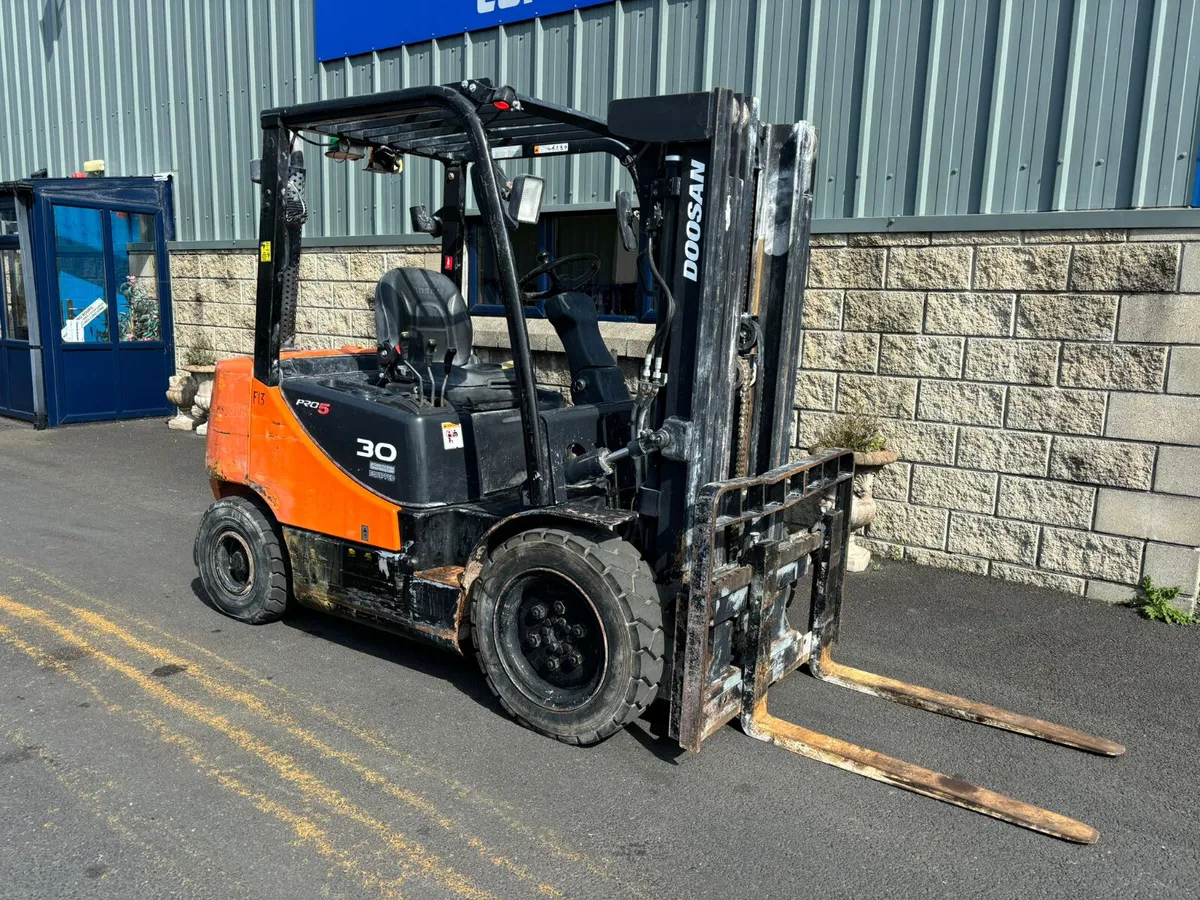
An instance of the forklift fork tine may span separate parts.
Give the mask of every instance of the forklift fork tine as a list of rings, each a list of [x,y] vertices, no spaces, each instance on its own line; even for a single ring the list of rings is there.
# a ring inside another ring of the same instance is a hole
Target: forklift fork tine
[[[1087,824],[951,777],[802,727],[768,714],[765,696],[755,706],[752,716],[743,716],[743,726],[751,736],[774,744],[802,756],[835,766],[893,786],[965,808],[1041,833],[1070,842],[1092,844],[1098,840],[1098,832]]]
[[[939,714],[1001,729],[1104,756],[1119,756],[1125,754],[1125,747],[1112,741],[1070,728],[939,691],[836,663],[830,658],[829,647],[824,647],[818,660],[810,660],[810,671],[819,679],[877,697]]]

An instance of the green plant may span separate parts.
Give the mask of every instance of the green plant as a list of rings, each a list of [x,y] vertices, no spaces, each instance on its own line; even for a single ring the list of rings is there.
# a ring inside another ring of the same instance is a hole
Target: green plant
[[[215,364],[216,357],[206,337],[201,334],[192,346],[187,349],[185,356],[185,364],[191,366],[211,366]]]
[[[1200,621],[1197,616],[1185,613],[1175,607],[1172,602],[1177,598],[1181,591],[1179,586],[1163,587],[1155,585],[1150,576],[1145,576],[1134,599],[1127,601],[1124,605],[1134,608],[1145,618],[1169,624],[1186,626],[1196,624]]]
[[[860,452],[876,452],[886,448],[886,440],[879,421],[876,417],[857,404],[849,405],[844,415],[817,433],[816,440],[816,448],[842,448]]]
[[[136,276],[129,275],[118,290],[127,300],[127,308],[118,312],[120,340],[124,342],[158,341],[161,337],[161,326],[158,300],[152,296],[143,286],[139,285]]]

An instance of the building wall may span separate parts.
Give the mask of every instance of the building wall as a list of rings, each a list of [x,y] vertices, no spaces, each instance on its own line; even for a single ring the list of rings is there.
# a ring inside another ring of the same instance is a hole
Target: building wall
[[[248,161],[260,154],[259,112],[265,108],[483,76],[599,116],[615,98],[731,87],[760,97],[764,122],[813,121],[820,133],[821,149],[815,213],[819,218],[863,218],[1187,206],[1194,177],[1200,92],[1200,2],[1189,0],[628,0],[322,64],[316,61],[312,1],[123,0],[119,16],[110,0],[5,0],[0,40],[0,181],[24,176],[42,167],[64,177],[92,158],[104,158],[112,174],[176,173],[177,235],[181,241],[253,240],[257,232],[257,190],[248,179]],[[310,152],[310,237],[406,234],[409,205],[439,206],[432,167],[411,158],[403,178],[360,178],[356,169]],[[537,161],[550,205],[611,203],[621,173],[614,161],[580,158]]]
[[[304,349],[374,346],[374,290],[383,273],[395,267],[423,267],[439,271],[439,246],[427,244],[385,248],[304,249],[301,259],[301,280],[297,319],[297,348]],[[256,250],[177,250],[170,252],[177,365],[186,365],[206,353],[218,358],[253,353],[257,259]],[[571,381],[557,336],[547,320],[529,320],[530,343],[540,384],[567,390]],[[602,323],[606,342],[632,381],[636,379],[635,359],[640,361],[654,327],[635,323]],[[474,317],[474,343],[481,360],[501,362],[510,359],[506,320],[501,317]]]
[[[913,561],[1045,586],[1110,601],[1127,598],[1144,574],[1195,597],[1200,560],[1200,229],[1181,231],[1025,232],[815,236],[804,318],[803,370],[797,395],[800,445],[809,447],[836,417],[858,409],[877,414],[901,462],[884,470],[876,485],[880,514],[868,531],[876,550]]]
[[[807,449],[833,420],[856,408],[879,416],[886,436],[901,458],[876,480],[880,514],[868,533],[873,548],[889,556],[1054,588],[1107,601],[1127,598],[1144,575],[1181,588],[1192,606],[1200,567],[1200,229],[1182,231],[972,232],[814,236],[804,319],[802,369],[797,394],[797,444]],[[437,266],[436,252],[427,247],[304,251],[297,343],[304,348],[373,345],[373,286],[386,269],[400,265]],[[254,252],[174,251],[172,257],[179,361],[201,340],[220,355],[251,352],[256,265]],[[531,319],[531,343],[540,382],[565,389],[570,379],[550,324]],[[653,326],[603,323],[605,339],[632,379]],[[475,344],[483,359],[508,359],[506,326],[502,318],[475,317]]]
[[[306,250],[301,257],[301,282],[297,321],[297,344],[301,349],[333,348],[366,342],[373,346],[374,320],[371,306],[377,281],[391,268],[416,266],[436,269],[439,263],[437,246],[422,245],[382,249]],[[196,351],[208,351],[219,357],[252,353],[258,259],[256,251],[174,251],[170,254],[177,363],[186,364]]]

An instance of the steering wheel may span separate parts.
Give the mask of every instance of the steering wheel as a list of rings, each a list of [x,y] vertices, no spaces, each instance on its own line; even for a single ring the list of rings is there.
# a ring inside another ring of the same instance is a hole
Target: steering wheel
[[[542,299],[557,294],[580,289],[597,275],[601,267],[601,258],[595,254],[585,252],[570,254],[551,260],[549,254],[543,251],[537,257],[539,264],[520,278],[519,285],[526,298],[532,300]],[[532,292],[526,290],[526,285],[531,285],[543,275],[548,275],[552,284],[549,290]],[[560,274],[557,269],[569,266],[579,267],[579,271],[571,275]]]

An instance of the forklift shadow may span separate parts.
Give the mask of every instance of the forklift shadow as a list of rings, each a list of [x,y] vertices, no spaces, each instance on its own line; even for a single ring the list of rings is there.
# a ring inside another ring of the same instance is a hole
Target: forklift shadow
[[[644,716],[628,724],[625,729],[629,734],[658,759],[673,766],[680,765],[679,759],[688,754],[676,741],[669,738],[668,733],[669,708],[665,701],[660,700],[652,704]]]
[[[335,643],[353,652],[369,654],[379,659],[443,680],[474,701],[503,717],[508,717],[490,691],[470,649],[465,657],[419,643],[365,624],[345,619],[292,603],[280,623],[316,639]],[[659,701],[641,718],[629,724],[625,730],[659,759],[674,766],[686,752],[676,742],[668,738],[668,711],[666,702]],[[191,591],[205,606],[224,616],[203,589],[200,579],[196,577],[191,580]]]
[[[445,681],[473,700],[503,715],[502,709],[492,696],[473,656],[463,657],[401,637],[368,625],[307,608],[293,602],[279,623],[317,639],[331,642],[358,653],[365,653],[383,661],[396,664]],[[208,596],[198,577],[191,581],[192,592],[206,606],[224,615]]]

